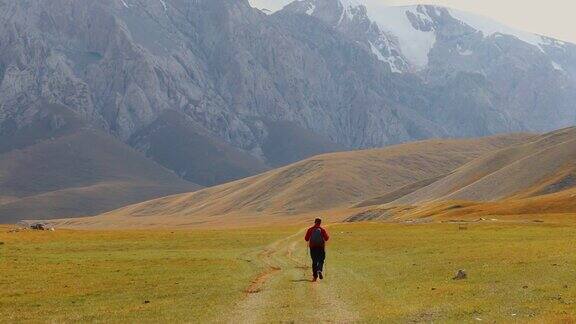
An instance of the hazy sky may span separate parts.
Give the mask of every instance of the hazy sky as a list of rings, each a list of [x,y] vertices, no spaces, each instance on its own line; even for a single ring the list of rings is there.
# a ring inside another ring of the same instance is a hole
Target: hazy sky
[[[356,0],[360,2],[380,2],[391,5],[428,4],[433,4],[446,6],[471,12],[489,17],[515,28],[557,38],[563,40],[571,41],[576,43],[576,0]],[[285,4],[293,0],[250,0],[251,2],[268,8],[273,7],[273,4]]]

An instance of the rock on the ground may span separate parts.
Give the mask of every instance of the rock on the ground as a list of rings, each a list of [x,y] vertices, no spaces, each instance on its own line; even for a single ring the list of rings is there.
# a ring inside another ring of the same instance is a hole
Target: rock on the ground
[[[467,273],[466,271],[461,269],[462,270],[458,270],[455,277],[454,276],[453,280],[462,280],[467,279]]]

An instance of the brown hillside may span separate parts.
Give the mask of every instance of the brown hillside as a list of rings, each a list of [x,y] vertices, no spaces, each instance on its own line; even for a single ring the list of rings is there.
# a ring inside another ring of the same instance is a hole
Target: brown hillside
[[[427,185],[426,181],[407,186],[393,193],[361,203],[357,206],[365,208],[353,213],[347,220],[353,221],[368,220],[439,220],[444,221],[488,219],[492,220],[553,220],[557,218],[563,221],[573,219],[576,214],[576,128],[570,128],[537,137],[527,143],[505,149],[479,158],[459,168],[451,174]]]
[[[465,163],[483,154],[532,139],[531,135],[507,135],[479,139],[461,140],[432,140],[399,145],[383,149],[327,154],[306,160],[250,178],[188,194],[183,194],[159,199],[123,208],[101,216],[59,222],[72,226],[92,226],[109,227],[118,225],[129,226],[196,225],[202,224],[207,225],[226,218],[227,223],[242,222],[248,219],[257,219],[269,221],[271,217],[294,215],[345,207],[372,197],[392,192],[409,184],[449,173]]]
[[[130,204],[172,194],[195,190],[200,187],[186,181],[112,137],[85,124],[70,111],[63,107],[46,105],[42,112],[30,126],[4,135],[8,140],[0,146],[0,223],[9,223],[24,219],[44,219],[92,215],[115,209]]]
[[[380,206],[365,210],[349,218],[350,221],[365,220],[360,217],[369,214],[371,220],[380,220],[403,221],[411,220],[442,221],[476,221],[480,220],[491,221],[519,220],[526,221],[530,220],[547,222],[557,220],[564,222],[576,222],[576,188],[545,195],[489,202],[451,201],[429,203],[413,207]]]
[[[450,175],[394,201],[393,205],[413,205],[436,201],[495,201],[516,196],[522,197],[557,191],[569,188],[571,183],[570,178],[566,179],[576,167],[576,128],[570,128],[541,136],[528,143],[508,148],[475,160],[461,167]]]

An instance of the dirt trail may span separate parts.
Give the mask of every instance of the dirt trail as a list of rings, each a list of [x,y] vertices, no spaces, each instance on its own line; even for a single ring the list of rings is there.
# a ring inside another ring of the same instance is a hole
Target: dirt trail
[[[273,243],[257,254],[256,258],[265,268],[247,287],[244,299],[240,301],[229,318],[230,323],[297,322],[352,323],[359,319],[358,314],[353,311],[345,300],[338,296],[335,288],[328,278],[315,284],[311,282],[311,272],[305,244],[303,239],[304,229],[290,236]]]

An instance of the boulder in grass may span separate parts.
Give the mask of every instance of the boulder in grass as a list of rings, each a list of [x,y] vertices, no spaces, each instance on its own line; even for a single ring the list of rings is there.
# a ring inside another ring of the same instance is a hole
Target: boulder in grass
[[[454,280],[462,280],[467,279],[467,275],[466,271],[461,269],[462,270],[458,270],[458,271],[453,279]]]

